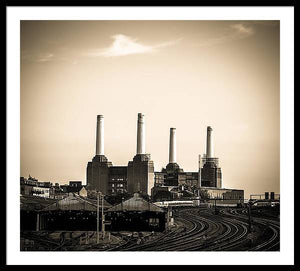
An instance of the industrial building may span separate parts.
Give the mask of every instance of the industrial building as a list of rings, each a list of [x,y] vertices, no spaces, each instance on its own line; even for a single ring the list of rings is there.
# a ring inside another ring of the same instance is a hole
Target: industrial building
[[[108,160],[104,154],[104,119],[102,115],[97,115],[96,146],[96,153],[91,162],[88,162],[87,169],[87,189],[101,191],[103,194],[108,195],[126,192],[133,193],[137,192],[150,195],[151,193],[151,189],[154,184],[154,164],[151,160],[150,154],[146,154],[145,149],[145,123],[143,114],[139,113],[137,123],[137,149],[136,154],[133,158],[133,160],[128,162],[128,166],[115,166],[110,162]]]
[[[203,156],[199,155],[199,167],[198,172],[184,172],[176,162],[176,129],[171,127],[170,131],[169,162],[165,168],[163,168],[161,172],[155,172],[155,187],[153,187],[151,196],[154,201],[175,200],[193,199],[197,196],[205,200],[217,198],[227,202],[231,201],[235,203],[240,203],[244,198],[244,190],[222,188],[222,173],[219,164],[219,159],[214,156],[213,135],[213,129],[209,126],[207,129],[207,133],[206,152]]]
[[[161,170],[161,172],[155,172],[155,186],[169,187],[171,189],[174,187],[180,186],[185,187],[185,186],[190,187],[199,187],[199,172],[186,172],[177,164],[176,157],[176,128],[170,128],[170,132],[169,155],[169,162],[166,167]]]
[[[219,166],[219,159],[214,156],[213,137],[213,129],[209,126],[207,129],[207,136],[206,153],[202,158],[199,154],[199,168],[198,172],[184,172],[176,162],[176,128],[170,128],[169,160],[169,162],[165,168],[163,168],[161,172],[155,172],[155,186],[152,190],[152,198],[159,200],[166,200],[177,199],[185,197],[183,191],[189,192],[193,192],[192,195],[186,195],[186,197],[190,197],[194,196],[195,190],[207,190],[211,191],[222,188],[222,174],[221,169]],[[212,191],[210,194],[211,197],[215,195]],[[225,192],[229,195],[231,190]],[[226,189],[222,189],[224,194]],[[178,189],[179,186],[182,189]]]
[[[91,162],[88,162],[87,169],[87,189],[99,191],[106,195],[114,195],[127,192],[131,194],[138,192],[138,193],[150,195],[154,198],[176,199],[181,198],[184,194],[191,197],[200,193],[195,190],[223,191],[222,194],[226,193],[227,198],[232,193],[232,199],[236,197],[232,189],[227,190],[222,187],[222,172],[219,163],[219,159],[215,157],[214,152],[213,129],[208,125],[207,130],[206,152],[203,156],[199,155],[199,167],[198,171],[192,172],[185,172],[178,164],[176,160],[176,128],[170,128],[169,155],[169,163],[159,172],[154,172],[154,164],[151,160],[150,154],[146,154],[145,149],[145,119],[143,114],[139,112],[137,123],[137,147],[136,154],[131,161],[129,161],[127,166],[115,166],[108,160],[104,154],[104,118],[101,114],[97,116],[96,135],[96,153]],[[217,193],[211,192],[211,197]],[[244,190],[239,190],[241,194]]]
[[[176,128],[170,128],[170,134],[169,157],[169,162],[165,168],[163,168],[161,172],[155,172],[155,181],[156,186],[178,186],[199,187],[205,186],[206,187],[213,187],[222,188],[222,176],[221,169],[219,166],[219,158],[214,157],[212,128],[209,126],[207,129],[207,146],[206,155],[203,157],[199,156],[199,168],[198,172],[184,172],[176,162]]]
[[[207,138],[206,153],[203,157],[199,156],[199,180],[200,186],[221,188],[222,186],[222,174],[221,169],[219,166],[219,159],[214,156],[214,147],[213,134],[213,130],[209,125],[207,128]]]

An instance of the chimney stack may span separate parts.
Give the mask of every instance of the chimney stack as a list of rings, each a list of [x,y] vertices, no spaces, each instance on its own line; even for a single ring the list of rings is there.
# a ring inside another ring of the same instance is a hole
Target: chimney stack
[[[206,158],[214,158],[214,154],[213,141],[213,130],[209,125],[207,128],[207,145],[206,154]]]
[[[137,154],[145,154],[145,132],[144,115],[142,113],[138,113],[137,130]]]
[[[96,137],[96,155],[104,155],[104,120],[103,115],[97,115],[97,120]]]
[[[170,128],[170,137],[169,154],[169,163],[176,163],[176,128]]]

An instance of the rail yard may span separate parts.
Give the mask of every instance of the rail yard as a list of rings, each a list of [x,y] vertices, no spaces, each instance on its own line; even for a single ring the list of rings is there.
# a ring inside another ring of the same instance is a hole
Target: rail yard
[[[279,208],[278,212],[274,212],[272,208],[262,208],[252,211],[250,222],[247,209],[243,208],[230,208],[226,207],[215,209],[216,208],[193,207],[178,207],[173,209],[174,225],[162,232],[106,232],[105,238],[101,238],[101,243],[96,243],[96,231],[21,231],[21,250],[28,250],[33,251],[40,250],[63,251],[61,250],[94,251],[280,251],[280,243]]]

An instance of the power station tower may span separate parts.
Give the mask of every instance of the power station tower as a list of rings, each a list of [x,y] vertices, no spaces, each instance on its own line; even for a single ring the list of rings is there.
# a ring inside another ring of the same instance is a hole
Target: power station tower
[[[206,153],[204,157],[199,156],[199,160],[202,162],[199,161],[199,185],[203,187],[213,187],[222,188],[222,174],[221,169],[219,166],[219,159],[215,157],[214,152],[214,148],[213,131],[212,127],[208,126],[207,129],[206,151]]]
[[[87,169],[87,187],[92,190],[101,191],[103,194],[107,194],[108,188],[108,182],[109,168],[113,165],[108,160],[104,154],[104,119],[103,115],[97,115],[96,132],[96,152],[91,162],[88,162]]]
[[[129,161],[127,171],[127,185],[129,193],[133,193],[137,192],[150,195],[151,193],[151,189],[154,185],[154,164],[151,160],[150,154],[146,154],[145,147],[145,119],[143,113],[138,113],[137,128],[137,150],[135,155],[132,161]]]
[[[169,162],[167,165],[165,170],[166,172],[164,183],[165,186],[177,186],[179,185],[178,174],[179,173],[184,171],[178,166],[176,158],[177,160],[176,153],[177,155],[176,148],[176,128],[170,128],[169,150]]]

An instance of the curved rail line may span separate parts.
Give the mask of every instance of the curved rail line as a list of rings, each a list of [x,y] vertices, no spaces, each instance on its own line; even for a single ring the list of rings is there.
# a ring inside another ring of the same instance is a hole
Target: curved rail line
[[[279,223],[265,218],[253,218],[253,223],[261,227],[268,228],[270,237],[253,247],[247,247],[248,237],[248,218],[244,211],[241,213],[234,209],[229,209],[221,210],[220,215],[214,215],[211,209],[188,208],[179,211],[175,217],[175,221],[179,221],[187,226],[188,230],[185,231],[177,229],[178,230],[165,234],[163,237],[152,240],[140,245],[132,244],[124,248],[124,250],[137,251],[202,251],[200,250],[209,251],[248,250],[252,251],[265,250],[273,250],[278,248],[279,244]],[[241,245],[245,246],[241,250]]]
[[[257,225],[263,226],[265,229],[269,229],[271,231],[271,235],[268,239],[263,241],[262,243],[258,244],[248,250],[252,251],[259,251],[264,250],[262,251],[275,250],[279,250],[280,244],[280,225],[279,221],[263,218],[258,217],[254,217],[252,216],[253,223]],[[242,220],[247,221],[248,221],[248,214],[249,213],[244,210],[223,210],[222,214],[223,213],[230,216],[234,216]]]

